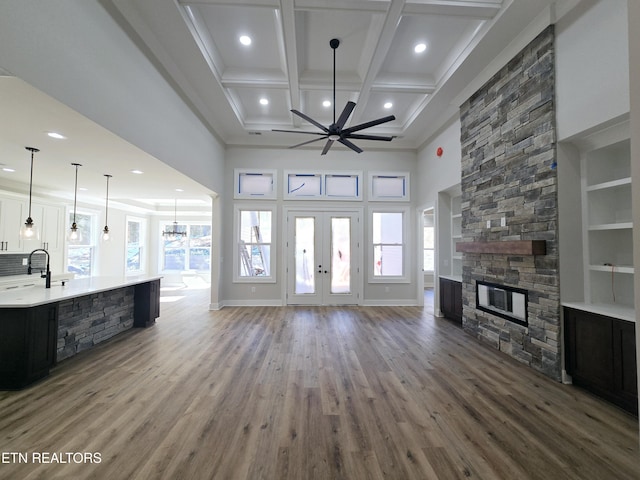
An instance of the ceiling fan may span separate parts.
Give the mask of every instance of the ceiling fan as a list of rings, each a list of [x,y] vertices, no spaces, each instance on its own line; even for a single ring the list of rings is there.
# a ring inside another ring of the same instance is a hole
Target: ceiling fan
[[[280,132],[310,134],[319,136],[319,138],[312,139],[289,147],[294,148],[321,140],[326,139],[327,141],[322,151],[321,155],[325,155],[329,150],[336,140],[359,154],[364,151],[349,140],[352,139],[385,141],[390,141],[395,137],[391,136],[381,136],[357,134],[355,132],[384,123],[395,120],[395,116],[391,115],[371,121],[347,128],[343,128],[356,105],[353,101],[348,101],[340,116],[336,122],[336,111],[335,107],[336,91],[336,50],[341,42],[337,39],[330,39],[330,46],[333,50],[333,123],[327,127],[316,121],[298,110],[293,109],[290,111],[322,130],[322,132],[310,132],[291,130],[272,130]]]

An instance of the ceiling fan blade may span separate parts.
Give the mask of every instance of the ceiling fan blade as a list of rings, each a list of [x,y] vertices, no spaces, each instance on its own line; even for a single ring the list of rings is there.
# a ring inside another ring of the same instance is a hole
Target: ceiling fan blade
[[[324,149],[322,150],[321,155],[325,155],[329,150],[333,144],[334,142],[334,141],[329,139],[325,145]]]
[[[392,115],[375,120],[358,125],[342,130],[342,134],[348,134],[371,127],[384,123],[395,120],[395,116]]]
[[[272,129],[272,131],[277,132],[294,133],[299,134],[303,134],[318,135],[325,136],[328,134],[324,132],[314,132],[295,130],[288,130],[276,129]]]
[[[311,143],[327,138],[326,134],[321,137],[312,139],[289,147],[287,147],[291,149],[295,148]]]
[[[375,136],[371,135],[351,134],[350,134],[345,135],[349,138],[353,139],[372,140],[387,141],[391,141],[395,138],[392,136]]]
[[[305,120],[310,123],[316,126],[325,132],[329,132],[328,128],[316,121],[310,117],[299,111],[292,108],[291,112],[297,115]]]
[[[348,140],[344,138],[341,138],[337,141],[339,142],[353,150],[358,153],[362,153],[364,151],[363,150],[359,148],[359,147]]]
[[[343,110],[339,118],[336,123],[336,124],[340,129],[344,126],[356,105],[357,104],[351,101],[348,101]]]

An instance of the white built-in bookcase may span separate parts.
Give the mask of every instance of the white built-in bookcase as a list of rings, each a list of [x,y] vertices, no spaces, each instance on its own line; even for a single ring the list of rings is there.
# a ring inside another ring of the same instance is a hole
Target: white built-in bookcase
[[[581,145],[581,179],[584,275],[584,297],[585,303],[592,305],[601,311],[624,312],[633,313],[634,297],[633,232],[631,190],[631,170],[630,142],[628,138],[620,140],[616,135],[596,135]]]

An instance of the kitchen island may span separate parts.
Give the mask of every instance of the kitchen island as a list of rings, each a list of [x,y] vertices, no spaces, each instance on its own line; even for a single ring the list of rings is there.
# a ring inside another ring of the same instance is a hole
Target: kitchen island
[[[153,325],[159,314],[160,276],[138,276],[134,277],[97,277],[70,280],[44,289],[44,285],[37,284],[6,289],[0,292],[0,389],[20,389],[48,375],[51,367],[57,363],[133,327],[147,327]]]

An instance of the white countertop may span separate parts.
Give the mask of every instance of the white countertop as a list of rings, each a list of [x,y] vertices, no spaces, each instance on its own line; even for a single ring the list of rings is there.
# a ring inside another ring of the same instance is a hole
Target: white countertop
[[[25,286],[0,291],[0,308],[26,308],[64,300],[123,287],[144,283],[162,278],[161,276],[145,275],[126,277],[94,277],[68,280],[63,287],[61,282],[52,282],[52,287],[46,290],[38,275],[33,279],[39,281],[34,285],[29,285],[35,282],[25,274]]]
[[[441,278],[458,282],[462,283],[462,275],[439,275],[439,278]]]
[[[562,306],[610,317],[628,321],[631,322],[636,323],[635,309],[626,306],[607,304],[592,304],[581,302],[562,302]]]

